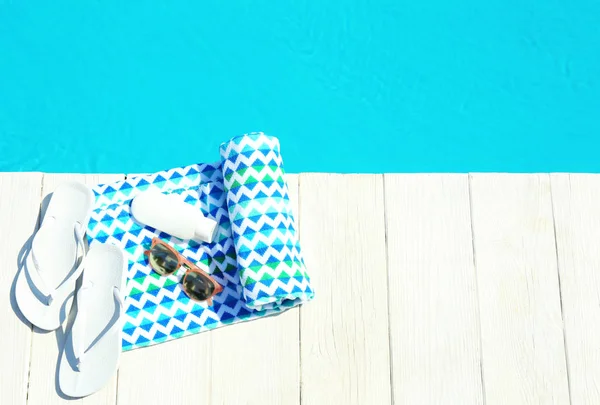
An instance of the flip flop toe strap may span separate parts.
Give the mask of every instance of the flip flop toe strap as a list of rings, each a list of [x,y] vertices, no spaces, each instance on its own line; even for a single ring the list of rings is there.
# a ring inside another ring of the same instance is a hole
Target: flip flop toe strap
[[[87,348],[85,342],[86,335],[85,332],[87,320],[88,309],[86,308],[87,302],[87,298],[85,295],[85,291],[90,288],[94,288],[92,283],[81,287],[77,295],[77,300],[78,312],[72,328],[72,335],[73,351],[75,359],[75,367],[77,371],[81,372],[85,363],[86,354],[95,346],[104,339],[107,335],[111,335],[120,329],[120,323],[118,319],[121,319],[124,312],[124,305],[122,293],[117,287],[113,287],[113,295],[116,305],[115,309],[119,311],[119,316],[116,321],[106,325],[106,326]]]
[[[85,228],[80,224],[75,222],[74,231],[76,243],[76,250],[74,262],[77,262],[78,258],[83,257],[75,270],[58,286],[54,289],[51,289],[44,280],[44,266],[42,266],[37,256],[34,243],[32,246],[31,251],[32,264],[33,262],[33,270],[26,266],[26,270],[33,285],[36,288],[43,299],[40,300],[47,306],[51,305],[55,296],[59,296],[64,293],[66,287],[72,288],[71,283],[79,278],[84,268],[84,260],[83,256],[84,250],[84,242]],[[56,219],[52,217],[53,223]]]

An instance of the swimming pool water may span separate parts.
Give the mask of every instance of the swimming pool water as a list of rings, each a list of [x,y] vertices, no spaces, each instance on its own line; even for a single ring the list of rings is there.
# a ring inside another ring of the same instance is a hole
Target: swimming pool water
[[[504,0],[447,2],[442,0],[260,1],[96,2],[58,1],[0,2],[0,171],[101,172],[143,172],[218,159],[218,144],[235,135],[258,130],[280,137],[287,171],[342,172],[599,171],[600,121],[600,2],[589,0],[558,1]]]

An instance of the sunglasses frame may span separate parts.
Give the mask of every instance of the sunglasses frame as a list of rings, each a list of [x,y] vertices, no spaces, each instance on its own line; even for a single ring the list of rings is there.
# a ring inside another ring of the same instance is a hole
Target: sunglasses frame
[[[152,249],[159,244],[166,248],[176,256],[178,261],[178,266],[172,273],[163,275],[156,270],[150,262],[150,267],[158,274],[162,277],[167,277],[170,275],[174,274],[182,267],[186,267],[186,272],[181,281],[182,285],[182,289],[190,299],[196,302],[202,302],[206,301],[209,305],[212,305],[212,298],[219,293],[223,291],[223,287],[213,278],[207,273],[183,256],[175,249],[168,244],[157,237],[153,237],[150,249],[143,252],[149,258]],[[197,273],[209,280],[215,287],[213,292],[206,300],[195,300],[185,289],[185,278],[192,272]]]

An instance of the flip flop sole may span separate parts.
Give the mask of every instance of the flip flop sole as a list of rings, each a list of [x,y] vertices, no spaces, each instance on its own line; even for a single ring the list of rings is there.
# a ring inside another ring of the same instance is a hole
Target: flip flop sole
[[[83,273],[83,285],[92,285],[81,293],[85,295],[85,318],[84,347],[88,348],[78,371],[77,366],[77,360],[74,353],[73,330],[69,330],[61,357],[59,369],[59,385],[62,392],[66,395],[72,397],[83,397],[91,394],[101,389],[110,379],[118,369],[121,350],[122,329],[123,317],[116,306],[113,291],[116,286],[123,296],[126,282],[127,261],[122,250],[116,246],[98,243],[91,246],[86,261],[86,267]]]
[[[74,227],[77,222],[86,227],[93,207],[94,199],[93,191],[83,184],[75,182],[65,182],[58,186],[54,192],[48,206],[40,229],[34,237],[32,245],[38,242],[45,242],[45,240],[36,240],[39,235],[52,244],[53,249],[46,249],[43,266],[51,283],[58,283],[68,275],[70,270],[68,258],[72,256],[74,261],[77,256],[74,233]],[[56,296],[50,305],[45,305],[45,299],[35,286],[28,271],[36,271],[33,262],[31,248],[26,257],[25,262],[18,275],[15,290],[15,299],[20,310],[24,317],[35,326],[44,330],[56,330],[67,318],[72,305],[76,280],[72,280],[62,287],[63,293]],[[40,234],[48,229],[43,228],[51,216],[58,224],[52,225],[58,233],[50,236]],[[57,256],[60,252],[68,256],[65,260],[57,260],[60,264],[60,269],[56,269],[57,264],[45,257],[52,257],[55,251]],[[61,250],[60,246],[67,246],[69,250]]]

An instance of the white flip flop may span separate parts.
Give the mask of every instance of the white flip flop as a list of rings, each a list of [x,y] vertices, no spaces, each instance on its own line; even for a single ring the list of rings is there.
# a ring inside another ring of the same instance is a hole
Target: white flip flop
[[[121,351],[124,307],[123,300],[126,279],[127,261],[122,250],[115,245],[103,244],[93,244],[86,257],[81,287],[77,293],[77,313],[71,329],[67,334],[59,368],[59,385],[62,392],[69,397],[83,397],[100,390],[117,370]]]
[[[15,288],[15,299],[22,314],[34,325],[43,330],[53,330],[58,328],[68,316],[73,300],[75,284],[83,269],[84,245],[84,236],[95,199],[93,192],[86,185],[76,182],[65,182],[57,187],[52,196],[40,227],[34,238],[23,267],[19,274]]]

